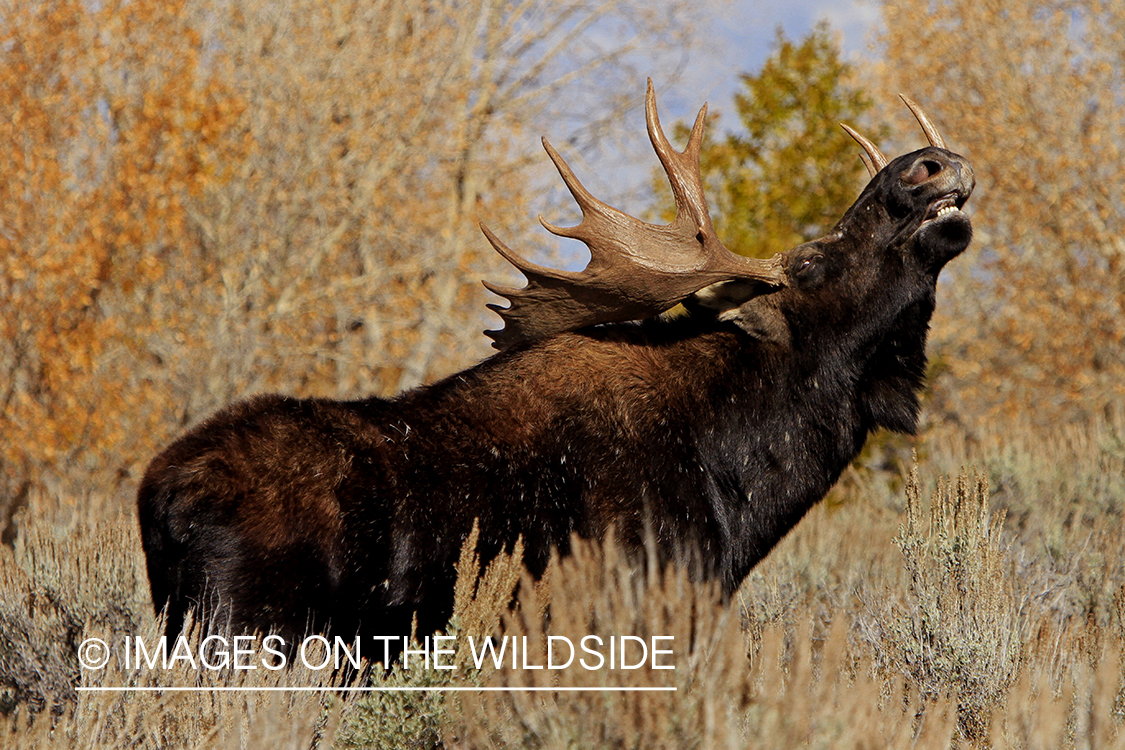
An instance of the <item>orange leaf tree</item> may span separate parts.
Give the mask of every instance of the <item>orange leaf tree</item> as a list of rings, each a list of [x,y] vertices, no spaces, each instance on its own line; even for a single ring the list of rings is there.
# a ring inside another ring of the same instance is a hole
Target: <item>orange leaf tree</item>
[[[244,106],[202,60],[200,43],[180,4],[163,2],[108,2],[97,6],[65,0],[56,3],[18,4],[6,16],[0,39],[0,163],[11,165],[0,184],[0,295],[4,308],[0,321],[0,435],[0,474],[8,478],[8,494],[27,484],[37,468],[50,467],[59,475],[77,473],[152,431],[149,418],[162,412],[159,401],[142,406],[135,402],[138,369],[144,368],[146,335],[169,321],[158,319],[138,298],[155,295],[168,280],[163,263],[169,249],[192,245],[188,205],[212,183],[224,179],[223,165],[238,157],[240,145],[232,128]]]
[[[263,390],[342,397],[387,393],[434,378],[491,351],[480,332],[488,323],[480,277],[500,278],[502,264],[475,227],[483,206],[491,226],[517,243],[530,228],[528,164],[543,164],[528,126],[562,116],[567,86],[588,80],[640,96],[629,60],[639,50],[684,49],[693,5],[683,0],[652,10],[644,0],[612,0],[594,5],[578,0],[390,0],[374,6],[366,0],[234,0],[109,0],[102,2],[20,2],[5,10],[0,45],[0,211],[0,536],[28,488],[129,496],[141,469],[163,443],[225,402]],[[615,126],[624,110],[608,97],[581,113],[595,127]]]

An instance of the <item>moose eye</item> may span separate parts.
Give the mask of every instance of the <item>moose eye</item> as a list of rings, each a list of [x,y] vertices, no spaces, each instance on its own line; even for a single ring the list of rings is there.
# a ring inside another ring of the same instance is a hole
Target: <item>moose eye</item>
[[[791,272],[797,281],[800,288],[809,289],[819,285],[824,277],[823,255],[817,253],[806,255],[796,260]]]
[[[809,255],[802,258],[798,259],[795,269],[795,273],[809,272],[823,257],[818,254],[816,255]]]

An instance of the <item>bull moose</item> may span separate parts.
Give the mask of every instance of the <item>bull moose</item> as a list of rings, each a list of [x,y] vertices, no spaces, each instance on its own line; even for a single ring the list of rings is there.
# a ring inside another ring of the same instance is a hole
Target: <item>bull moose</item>
[[[939,271],[971,241],[971,222],[961,210],[975,185],[968,160],[951,152],[920,108],[904,97],[932,145],[888,161],[876,146],[852,130],[873,178],[829,234],[762,261],[736,256],[719,242],[707,212],[698,162],[706,106],[701,110],[682,153],[662,133],[650,80],[645,109],[649,136],[671,184],[678,214],[672,225],[657,226],[629,217],[592,197],[549,143],[544,145],[583,213],[577,227],[546,229],[587,243],[592,260],[583,272],[556,271],[527,262],[485,229],[492,246],[529,278],[523,289],[487,285],[509,301],[502,330],[488,332],[500,352],[465,371],[390,399],[330,400],[264,395],[228,406],[186,434],[152,460],[138,492],[139,519],[154,605],[168,608],[167,631],[177,633],[192,605],[237,631],[272,630],[292,639],[311,631],[407,633],[416,613],[420,633],[441,628],[451,613],[455,560],[475,521],[479,523],[478,553],[485,562],[523,536],[526,564],[534,575],[543,572],[553,547],[565,555],[573,537],[598,538],[611,528],[627,549],[653,544],[665,560],[689,554],[701,575],[718,579],[728,594],[827,491],[877,427],[908,433],[915,431],[926,362],[925,345]],[[660,315],[681,302],[687,315]]]

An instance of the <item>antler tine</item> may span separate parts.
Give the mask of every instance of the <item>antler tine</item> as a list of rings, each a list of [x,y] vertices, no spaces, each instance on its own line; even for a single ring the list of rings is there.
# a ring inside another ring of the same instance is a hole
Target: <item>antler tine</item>
[[[859,143],[866,153],[867,158],[861,157],[871,176],[874,177],[876,173],[888,164],[888,159],[872,142],[844,123],[840,123],[841,127],[855,140]]]
[[[646,97],[646,118],[651,141],[671,183],[677,210],[676,220],[668,226],[649,225],[598,200],[584,187],[559,153],[544,139],[544,147],[582,212],[582,221],[574,227],[557,227],[540,218],[543,227],[557,235],[583,241],[590,249],[591,261],[582,272],[561,271],[539,266],[519,256],[482,225],[483,232],[496,251],[527,276],[527,286],[518,290],[485,282],[485,287],[508,300],[510,306],[487,305],[502,316],[504,329],[486,332],[499,350],[523,341],[607,322],[644,319],[663,312],[705,286],[734,279],[747,279],[758,282],[747,294],[758,294],[785,284],[786,275],[780,259],[761,260],[739,257],[723,246],[715,234],[702,191],[699,158],[706,107],[699,113],[687,146],[682,153],[672,147],[660,127],[651,79]]]
[[[918,104],[908,97],[900,93],[899,95],[902,100],[910,110],[919,123],[931,145],[939,148],[946,149],[945,141],[936,128],[922,109]]]
[[[505,308],[493,303],[485,304],[488,308],[500,314],[507,324],[502,331],[485,331],[494,341],[494,348],[503,348],[522,339],[533,339],[588,324],[583,322],[586,308],[580,304],[562,306],[556,302],[553,306],[554,316],[549,319],[527,314],[534,311],[536,305],[552,301],[556,295],[551,292],[569,283],[574,284],[581,280],[582,275],[574,272],[561,271],[540,266],[524,259],[509,248],[484,225],[480,223],[480,228],[496,251],[524,274],[528,281],[527,287],[520,289],[498,285],[487,281],[481,282],[488,290],[509,300],[509,307]]]
[[[684,151],[679,152],[669,142],[660,124],[653,82],[649,77],[646,95],[646,124],[650,139],[670,182],[677,211],[674,227],[689,219],[698,231],[706,235],[714,231],[703,192],[699,160],[707,108],[705,103],[697,115]]]
[[[869,173],[869,176],[873,178],[877,174],[878,170],[870,158],[866,153],[860,153],[859,157]]]
[[[582,212],[584,221],[575,227],[558,227],[547,222],[541,215],[537,217],[541,225],[553,234],[574,239],[583,239],[582,227],[586,222],[586,218],[600,214],[622,217],[629,220],[631,217],[606,204],[594,196],[585,188],[569,166],[546,138],[542,138],[541,143]]]

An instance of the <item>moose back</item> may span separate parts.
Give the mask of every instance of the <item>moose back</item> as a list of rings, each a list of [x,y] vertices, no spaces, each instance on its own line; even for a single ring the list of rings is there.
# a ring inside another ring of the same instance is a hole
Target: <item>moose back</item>
[[[547,229],[588,243],[592,261],[582,273],[557,271],[530,264],[485,230],[494,247],[529,278],[525,289],[489,287],[509,300],[503,330],[489,332],[500,352],[466,371],[391,399],[344,401],[262,396],[227,407],[183,436],[151,462],[138,493],[139,518],[155,607],[168,606],[168,632],[179,632],[188,609],[238,631],[273,630],[292,641],[309,631],[407,633],[415,613],[422,634],[442,627],[451,613],[455,560],[476,519],[480,527],[478,552],[485,561],[523,536],[526,563],[534,574],[545,569],[552,547],[566,553],[572,534],[595,539],[610,529],[632,550],[651,542],[665,559],[685,557],[730,593],[780,538],[827,492],[876,427],[911,433],[915,428],[926,361],[925,343],[938,273],[970,243],[971,224],[961,209],[975,185],[968,161],[949,151],[922,111],[907,99],[932,145],[890,161],[854,130],[873,178],[829,234],[760,262],[736,256],[719,243],[708,216],[698,166],[704,107],[683,153],[671,147],[660,129],[651,82],[645,106],[650,137],[673,187],[678,217],[670,226],[652,226],[618,212],[590,195],[554,150],[544,144],[584,214],[578,227]],[[681,301],[689,314],[672,318],[658,315]]]

